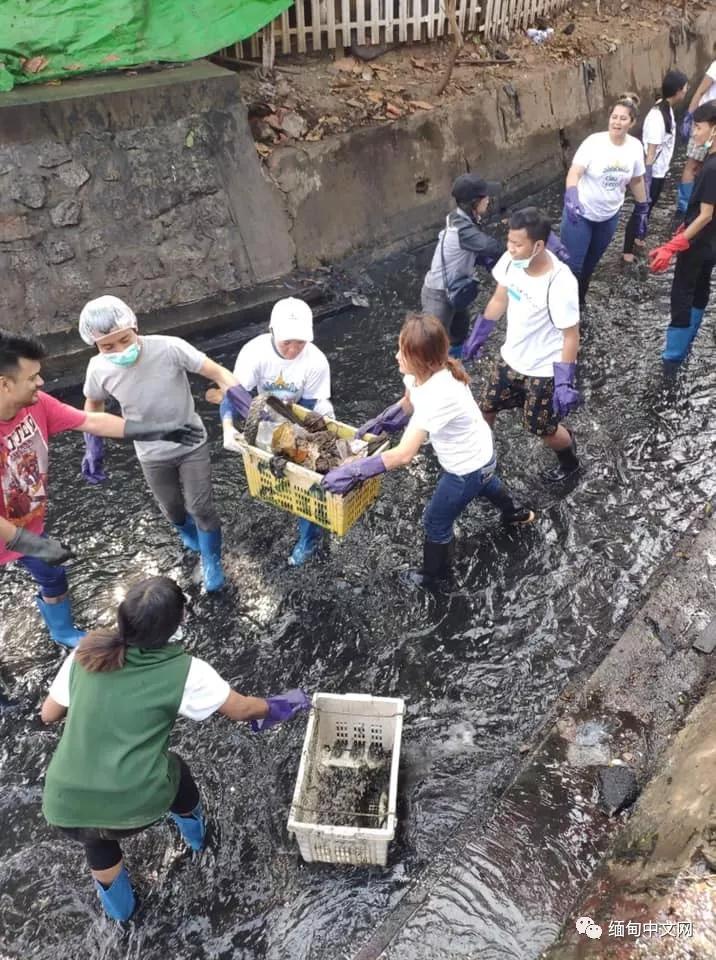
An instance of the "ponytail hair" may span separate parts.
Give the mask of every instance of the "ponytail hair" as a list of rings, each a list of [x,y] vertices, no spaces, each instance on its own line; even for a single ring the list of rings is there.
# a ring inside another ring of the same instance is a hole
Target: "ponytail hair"
[[[406,315],[399,337],[399,346],[410,372],[423,381],[443,369],[448,369],[453,377],[462,383],[469,384],[470,379],[460,362],[449,356],[449,340],[444,326],[439,319],[429,314],[414,312]]]
[[[637,93],[633,92],[625,92],[620,95],[612,108],[613,109],[618,106],[624,107],[629,112],[632,122],[636,122],[638,115],[638,109],[641,99]]]
[[[183,592],[176,582],[165,576],[156,576],[142,580],[131,587],[117,609],[117,625],[109,630],[101,628],[91,631],[82,638],[76,652],[76,661],[89,672],[109,672],[123,668],[127,646],[135,646],[144,649],[154,649],[164,647],[176,631],[182,621],[186,599]]]
[[[666,134],[671,134],[673,128],[672,119],[672,111],[668,99],[674,96],[688,84],[688,78],[685,73],[677,69],[672,69],[665,74],[662,81],[661,90],[661,98],[655,102],[655,107],[659,109],[663,118]]]

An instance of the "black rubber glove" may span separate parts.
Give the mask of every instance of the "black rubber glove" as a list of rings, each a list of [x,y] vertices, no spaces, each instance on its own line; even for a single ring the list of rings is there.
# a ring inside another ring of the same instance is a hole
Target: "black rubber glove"
[[[8,549],[25,555],[37,557],[52,566],[61,565],[73,556],[72,551],[58,540],[42,537],[22,528],[18,528],[16,533],[12,539],[6,543]]]
[[[166,441],[173,442],[188,446],[194,446],[200,443],[205,437],[202,429],[191,424],[178,425],[169,423],[158,423],[149,421],[141,422],[126,419],[124,439],[135,441]]]

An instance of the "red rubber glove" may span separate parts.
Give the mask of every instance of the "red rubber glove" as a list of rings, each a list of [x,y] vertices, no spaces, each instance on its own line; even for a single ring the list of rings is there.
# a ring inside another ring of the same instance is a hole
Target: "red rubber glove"
[[[690,241],[683,234],[683,226],[668,242],[650,251],[649,256],[650,261],[649,266],[650,271],[656,273],[665,272],[668,268],[674,255],[690,248]]]

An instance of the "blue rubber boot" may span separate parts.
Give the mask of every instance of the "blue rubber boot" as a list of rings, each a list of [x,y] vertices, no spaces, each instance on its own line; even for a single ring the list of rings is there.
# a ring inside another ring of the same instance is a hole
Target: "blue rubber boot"
[[[680,213],[685,213],[688,207],[694,187],[694,182],[682,183],[679,184],[677,198],[677,211]]]
[[[315,555],[319,548],[323,537],[323,528],[303,518],[299,518],[298,523],[299,538],[288,560],[289,565],[294,566],[301,566],[313,556]]]
[[[70,648],[76,647],[84,635],[84,632],[77,629],[73,622],[69,598],[67,597],[60,603],[47,603],[38,593],[36,600],[39,611],[50,633],[51,638],[55,643]]]
[[[685,359],[688,353],[692,338],[691,327],[679,327],[667,326],[665,346],[661,356],[664,361],[675,363],[680,363]]]
[[[193,517],[188,513],[183,524],[174,524],[179,534],[183,544],[188,549],[195,552],[199,552],[200,548],[198,536],[198,531]]]
[[[207,592],[216,592],[224,586],[225,580],[221,559],[222,532],[220,528],[213,531],[204,531],[197,528],[198,540],[201,557],[204,585]]]
[[[698,334],[705,312],[705,308],[694,308],[691,309],[689,329],[691,342],[693,342]]]
[[[205,820],[201,803],[200,802],[188,816],[182,816],[173,812],[169,813],[171,818],[177,826],[184,840],[191,849],[196,852],[200,852],[204,847],[206,828]]]
[[[462,361],[463,357],[463,351],[464,343],[450,345],[448,353],[449,357]]]
[[[120,872],[108,889],[96,880],[95,885],[100,901],[105,911],[110,918],[119,921],[127,921],[134,911],[137,904],[126,867],[122,865]]]

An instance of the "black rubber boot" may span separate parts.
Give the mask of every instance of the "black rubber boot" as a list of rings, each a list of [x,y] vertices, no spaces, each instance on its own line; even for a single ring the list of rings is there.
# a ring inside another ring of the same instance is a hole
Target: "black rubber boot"
[[[555,451],[558,462],[558,466],[543,473],[543,479],[551,483],[557,483],[565,480],[576,473],[580,467],[580,462],[577,455],[577,446],[572,431],[565,427],[571,438],[571,445],[563,450]]]
[[[535,518],[534,512],[530,509],[515,501],[500,481],[500,489],[496,492],[483,493],[483,496],[491,503],[501,511],[503,523],[511,525],[527,524],[532,522]]]
[[[434,586],[448,579],[450,575],[454,541],[452,540],[447,543],[436,543],[425,539],[423,550],[423,563],[420,570],[408,570],[404,577],[412,584],[424,587]]]

